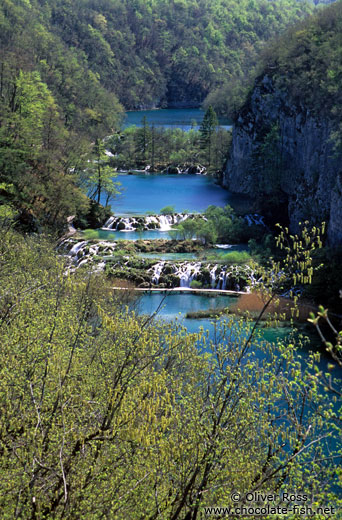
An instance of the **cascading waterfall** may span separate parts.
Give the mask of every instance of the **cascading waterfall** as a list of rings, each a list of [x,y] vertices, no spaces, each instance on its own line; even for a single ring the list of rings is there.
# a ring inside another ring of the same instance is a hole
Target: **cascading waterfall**
[[[165,260],[146,265],[143,259],[140,267],[135,259],[131,270],[131,259],[127,256],[115,258],[116,243],[102,241],[96,242],[84,240],[79,241],[69,238],[61,242],[58,248],[59,253],[67,256],[70,260],[68,270],[74,270],[85,264],[89,264],[92,271],[99,271],[104,269],[106,265],[106,258],[114,257],[113,269],[120,269],[120,276],[125,277],[125,272],[127,272],[128,279],[132,280],[132,273],[137,272],[137,278],[143,278],[145,288],[152,284],[156,286],[190,288],[193,280],[200,281],[203,287],[219,290],[233,289],[238,291],[241,287],[252,286],[261,282],[260,277],[248,266],[231,266],[199,262],[169,262]]]
[[[232,248],[232,245],[230,244],[215,244],[215,248],[221,249],[225,249],[224,250]]]
[[[184,262],[172,264],[164,261],[158,263],[148,270],[151,272],[151,283],[158,286],[161,275],[167,276],[171,272],[175,277],[179,279],[179,287],[184,288],[190,288],[192,280],[196,280],[205,281],[205,277],[204,273],[209,271],[210,283],[210,288],[218,290],[226,290],[229,279],[233,288],[234,288],[240,290],[239,280],[241,273],[239,266],[232,266],[229,268],[225,266],[206,264],[199,262]],[[249,274],[250,269],[247,265],[245,267]],[[208,285],[209,279],[204,283]]]
[[[221,290],[225,290],[226,288],[226,268],[222,268],[224,269],[220,271],[217,284],[216,289]]]
[[[219,265],[214,265],[212,269],[210,271],[210,282],[211,288],[215,289],[216,277],[216,273],[218,266]]]
[[[102,256],[113,254],[116,246],[116,242],[110,242],[112,243],[102,241],[95,243],[85,240],[76,243],[74,239],[66,239],[59,244],[58,251],[63,251],[70,259],[73,266],[77,268],[92,261],[93,257],[99,255],[100,252]],[[103,261],[97,264],[97,268],[102,270],[105,266],[105,262]]]
[[[159,229],[163,231],[167,231],[171,229],[172,220],[172,216],[170,215],[160,215],[158,219],[159,221]]]
[[[107,220],[102,228],[103,230],[124,231],[134,231],[137,229],[145,230],[158,229],[162,231],[169,231],[175,225],[195,215],[176,213],[178,214],[141,216],[134,217],[112,216]],[[264,216],[257,214],[249,214],[244,217],[248,225],[248,226],[257,225],[265,227]],[[222,248],[227,248],[231,247],[230,245],[218,244],[217,247]],[[203,220],[207,220],[206,216],[200,215]]]
[[[171,229],[173,225],[175,225],[187,219],[192,215],[178,213],[177,214],[149,216],[132,217],[114,216],[111,217],[107,220],[102,228],[103,230],[124,231],[135,231],[138,229],[145,230],[158,229],[162,231],[167,231]]]
[[[75,243],[72,247],[69,252],[69,255],[72,257],[78,257],[80,251],[81,252],[82,252],[82,248],[87,244],[87,241],[80,241],[82,242]],[[83,257],[83,254],[82,255]]]
[[[196,278],[200,273],[201,267],[202,265],[200,261],[196,263],[183,263],[177,266],[176,265],[175,275],[179,277],[180,281],[180,287],[190,287],[192,281],[196,279]]]
[[[113,222],[117,219],[115,218],[117,217],[111,216],[105,223],[103,227],[101,228],[105,230],[112,229]]]
[[[155,216],[147,216],[146,218],[145,216],[146,227],[149,228],[150,228],[152,223],[154,226],[158,226],[159,224],[158,218]]]
[[[152,269],[153,271],[152,279],[152,283],[158,285],[160,276],[164,267],[166,262],[164,261],[163,261],[154,265]]]

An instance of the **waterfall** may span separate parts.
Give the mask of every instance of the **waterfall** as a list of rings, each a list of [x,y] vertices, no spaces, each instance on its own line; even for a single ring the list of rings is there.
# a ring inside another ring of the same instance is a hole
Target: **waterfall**
[[[75,242],[75,239],[68,239],[59,244],[58,250],[63,250],[66,256],[70,258],[70,263],[73,267],[73,270],[87,263],[93,263],[93,258],[100,254],[101,256],[110,255],[114,253],[116,246],[116,242],[105,242],[103,241],[94,243],[86,240]],[[96,264],[97,266],[96,270],[103,270],[105,266],[105,260]]]
[[[172,220],[172,216],[170,215],[161,215],[158,217],[159,221],[159,226],[160,230],[165,231],[167,231],[171,229]]]
[[[82,241],[75,244],[74,245],[70,250],[69,252],[69,256],[78,256],[78,254],[84,245],[85,246],[87,243],[87,241]]]
[[[118,216],[118,217],[113,216],[109,218],[101,229],[105,230],[126,231],[134,231],[138,228],[146,230],[159,229],[162,231],[169,231],[173,225],[177,224],[187,219],[191,215],[178,213],[179,214],[167,215],[157,215],[155,216],[151,215],[147,216],[131,217]]]
[[[218,283],[217,284],[216,289],[220,290],[224,290],[225,289],[226,281],[226,271],[223,267],[223,270],[220,271],[218,279]]]
[[[200,272],[202,264],[199,262],[197,263],[184,263],[176,266],[176,270],[175,275],[179,277],[180,281],[180,287],[190,287],[191,282],[197,277]]]
[[[133,227],[133,223],[136,223],[136,220],[131,218],[122,218],[121,221],[125,226],[125,228],[121,230],[125,232],[129,231],[133,231],[137,230]]]
[[[164,267],[165,263],[165,261],[163,261],[156,264],[152,267],[153,272],[152,279],[152,283],[158,285],[160,276]]]
[[[224,249],[229,249],[233,246],[229,244],[215,244],[215,248]]]
[[[58,251],[69,259],[67,270],[71,273],[82,266],[87,265],[87,269],[93,272],[105,270],[107,258],[114,257],[115,261],[111,263],[110,268],[120,268],[127,272],[127,276],[131,279],[132,272],[131,267],[137,270],[137,283],[141,284],[139,269],[142,269],[144,281],[146,281],[146,275],[148,271],[148,279],[152,284],[164,287],[173,287],[190,288],[192,280],[199,280],[203,283],[205,288],[224,290],[228,288],[234,288],[240,291],[240,284],[244,288],[262,283],[261,273],[254,272],[250,266],[230,266],[197,262],[169,262],[164,260],[155,263],[146,271],[148,265],[137,266],[134,258],[132,264],[129,256],[115,257],[115,251],[117,243],[102,241],[98,242],[72,239],[68,238],[59,244]],[[159,280],[163,274],[162,281]]]
[[[148,216],[146,217],[145,218],[146,226],[149,227],[149,224],[159,225],[159,222],[157,217],[155,216]]]
[[[218,267],[217,265],[214,265],[212,269],[210,271],[210,282],[211,286],[214,290],[215,287],[216,277],[216,271]]]
[[[107,220],[102,228],[103,229],[105,230],[112,229],[112,225],[116,218],[116,217],[113,216],[111,217]]]

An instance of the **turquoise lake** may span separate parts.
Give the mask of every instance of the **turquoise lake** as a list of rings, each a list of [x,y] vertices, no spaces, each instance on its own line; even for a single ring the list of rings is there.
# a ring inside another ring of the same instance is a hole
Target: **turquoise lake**
[[[168,321],[177,320],[181,325],[185,326],[188,332],[193,333],[197,333],[200,327],[209,332],[209,339],[215,342],[215,332],[214,319],[189,319],[185,318],[186,312],[228,307],[237,301],[236,297],[225,295],[217,295],[212,297],[201,294],[178,292],[168,293],[165,298],[165,293],[152,292],[146,293],[139,297],[137,309],[137,313],[150,315],[157,311],[160,304],[162,304],[158,313],[158,318]],[[260,328],[261,338],[270,342],[275,342],[281,340],[286,343],[287,342],[293,341],[292,330],[290,327],[280,327],[276,328]],[[310,348],[308,344],[298,347],[298,352],[304,361],[307,358],[311,345],[316,352],[320,344],[317,336],[314,330],[310,334]],[[319,364],[320,369],[326,371],[331,360],[323,351]],[[342,378],[342,369],[336,366],[334,370],[334,377]],[[252,341],[256,348],[260,339],[256,339]],[[257,347],[255,351],[256,356],[259,356]],[[294,335],[298,338],[298,332]]]
[[[170,205],[174,206],[176,212],[182,212],[186,210],[190,212],[203,212],[209,205],[224,206],[229,203],[233,204],[235,200],[241,199],[237,196],[232,194],[215,183],[213,179],[207,176],[181,174],[177,175],[155,174],[136,174],[132,175],[120,174],[114,179],[122,184],[120,188],[122,193],[115,198],[110,204],[115,215],[141,215],[154,213],[159,214],[161,209],[166,206]]]
[[[138,312],[142,314],[153,314],[162,302],[158,315],[159,317],[168,321],[176,319],[180,320],[190,333],[198,332],[200,326],[205,330],[209,330],[209,336],[212,340],[214,329],[212,323],[214,319],[191,319],[185,318],[185,314],[189,311],[195,311],[213,309],[228,307],[237,302],[237,297],[226,295],[219,295],[208,296],[200,293],[174,292],[166,293],[160,292],[145,293],[139,297],[138,306]],[[264,329],[268,331],[266,334],[268,340],[273,341],[278,337],[285,337],[290,331],[289,327],[276,329]]]
[[[106,230],[100,229],[90,229],[85,231],[85,239],[98,239],[111,241],[126,240],[134,241],[142,239],[143,240],[157,240],[155,239],[171,240],[171,238],[168,231],[153,230],[139,231],[126,231],[128,232]]]
[[[131,111],[126,112],[126,118],[123,125],[124,128],[135,125],[136,126],[142,126],[142,120],[145,116],[149,125],[153,124],[158,127],[171,128],[180,128],[183,130],[187,131],[193,128],[198,129],[202,121],[205,112],[197,107],[192,109],[157,109],[153,110]],[[229,119],[220,118],[219,121],[221,127],[228,129],[232,129],[232,123]],[[193,123],[197,123],[194,126]]]

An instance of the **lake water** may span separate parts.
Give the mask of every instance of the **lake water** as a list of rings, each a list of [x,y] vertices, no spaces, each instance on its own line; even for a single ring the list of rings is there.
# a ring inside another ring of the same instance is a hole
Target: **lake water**
[[[153,124],[157,127],[172,128],[180,128],[186,132],[192,128],[198,129],[202,121],[205,112],[199,108],[195,109],[192,109],[158,109],[154,110],[132,111],[126,112],[126,118],[124,122],[124,128],[135,125],[139,127],[142,126],[142,120],[145,116],[149,125]],[[232,123],[229,119],[220,118],[219,120],[220,126],[226,129],[232,129]]]
[[[136,174],[132,175],[120,174],[114,180],[121,183],[121,188],[122,193],[115,198],[111,204],[112,209],[115,215],[141,215],[154,213],[159,214],[162,208],[170,205],[174,206],[176,212],[182,212],[186,210],[190,212],[203,212],[209,205],[224,206],[227,204],[232,203],[239,198],[215,183],[212,178],[206,176],[181,174],[177,175],[155,174]]]
[[[162,302],[161,308],[158,313],[158,317],[167,321],[177,320],[181,324],[186,327],[187,331],[191,333],[197,333],[200,327],[209,332],[209,339],[215,341],[215,333],[214,318],[192,319],[185,318],[186,312],[220,308],[229,306],[237,302],[237,298],[226,295],[207,296],[199,293],[180,293],[174,292],[170,293],[154,292],[152,293],[144,293],[139,299],[137,309],[138,313],[151,315],[156,311]],[[276,342],[277,340],[288,341],[294,341],[291,337],[292,328],[288,327],[278,327],[276,328],[263,328],[259,329],[262,338],[270,342]],[[321,370],[327,371],[330,358],[323,353],[318,364]],[[319,342],[314,330],[310,335],[310,344],[315,350],[319,349]],[[307,357],[309,348],[308,345],[297,348],[304,361]],[[336,366],[334,370],[334,377],[342,378],[342,370]],[[256,345],[260,339],[256,339],[254,344]]]
[[[151,315],[157,310],[160,304],[162,304],[158,313],[158,317],[167,321],[172,321],[176,319],[180,323],[185,326],[189,333],[197,333],[200,327],[209,332],[209,339],[214,340],[215,336],[215,328],[213,324],[215,320],[211,318],[196,319],[184,318],[187,312],[193,312],[201,310],[216,309],[227,307],[237,302],[237,297],[226,295],[218,295],[208,296],[198,293],[179,293],[175,292],[165,295],[165,293],[151,292],[153,293],[145,293],[140,297],[137,309],[139,313]],[[263,330],[263,338],[273,342],[279,339],[285,339],[292,330],[288,327],[282,327],[280,328],[269,328]]]
[[[168,231],[153,230],[139,231],[126,231],[128,232],[106,230],[98,229],[87,229],[84,233],[85,239],[98,239],[111,241],[126,240],[134,241],[142,239],[143,240],[157,240],[155,239],[171,240],[171,238]]]

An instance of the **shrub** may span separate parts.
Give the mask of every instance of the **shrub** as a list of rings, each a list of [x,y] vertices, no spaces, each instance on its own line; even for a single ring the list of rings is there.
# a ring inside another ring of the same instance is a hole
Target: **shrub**
[[[175,207],[172,205],[168,205],[170,206],[166,206],[160,210],[160,214],[163,215],[171,215],[175,213]]]

